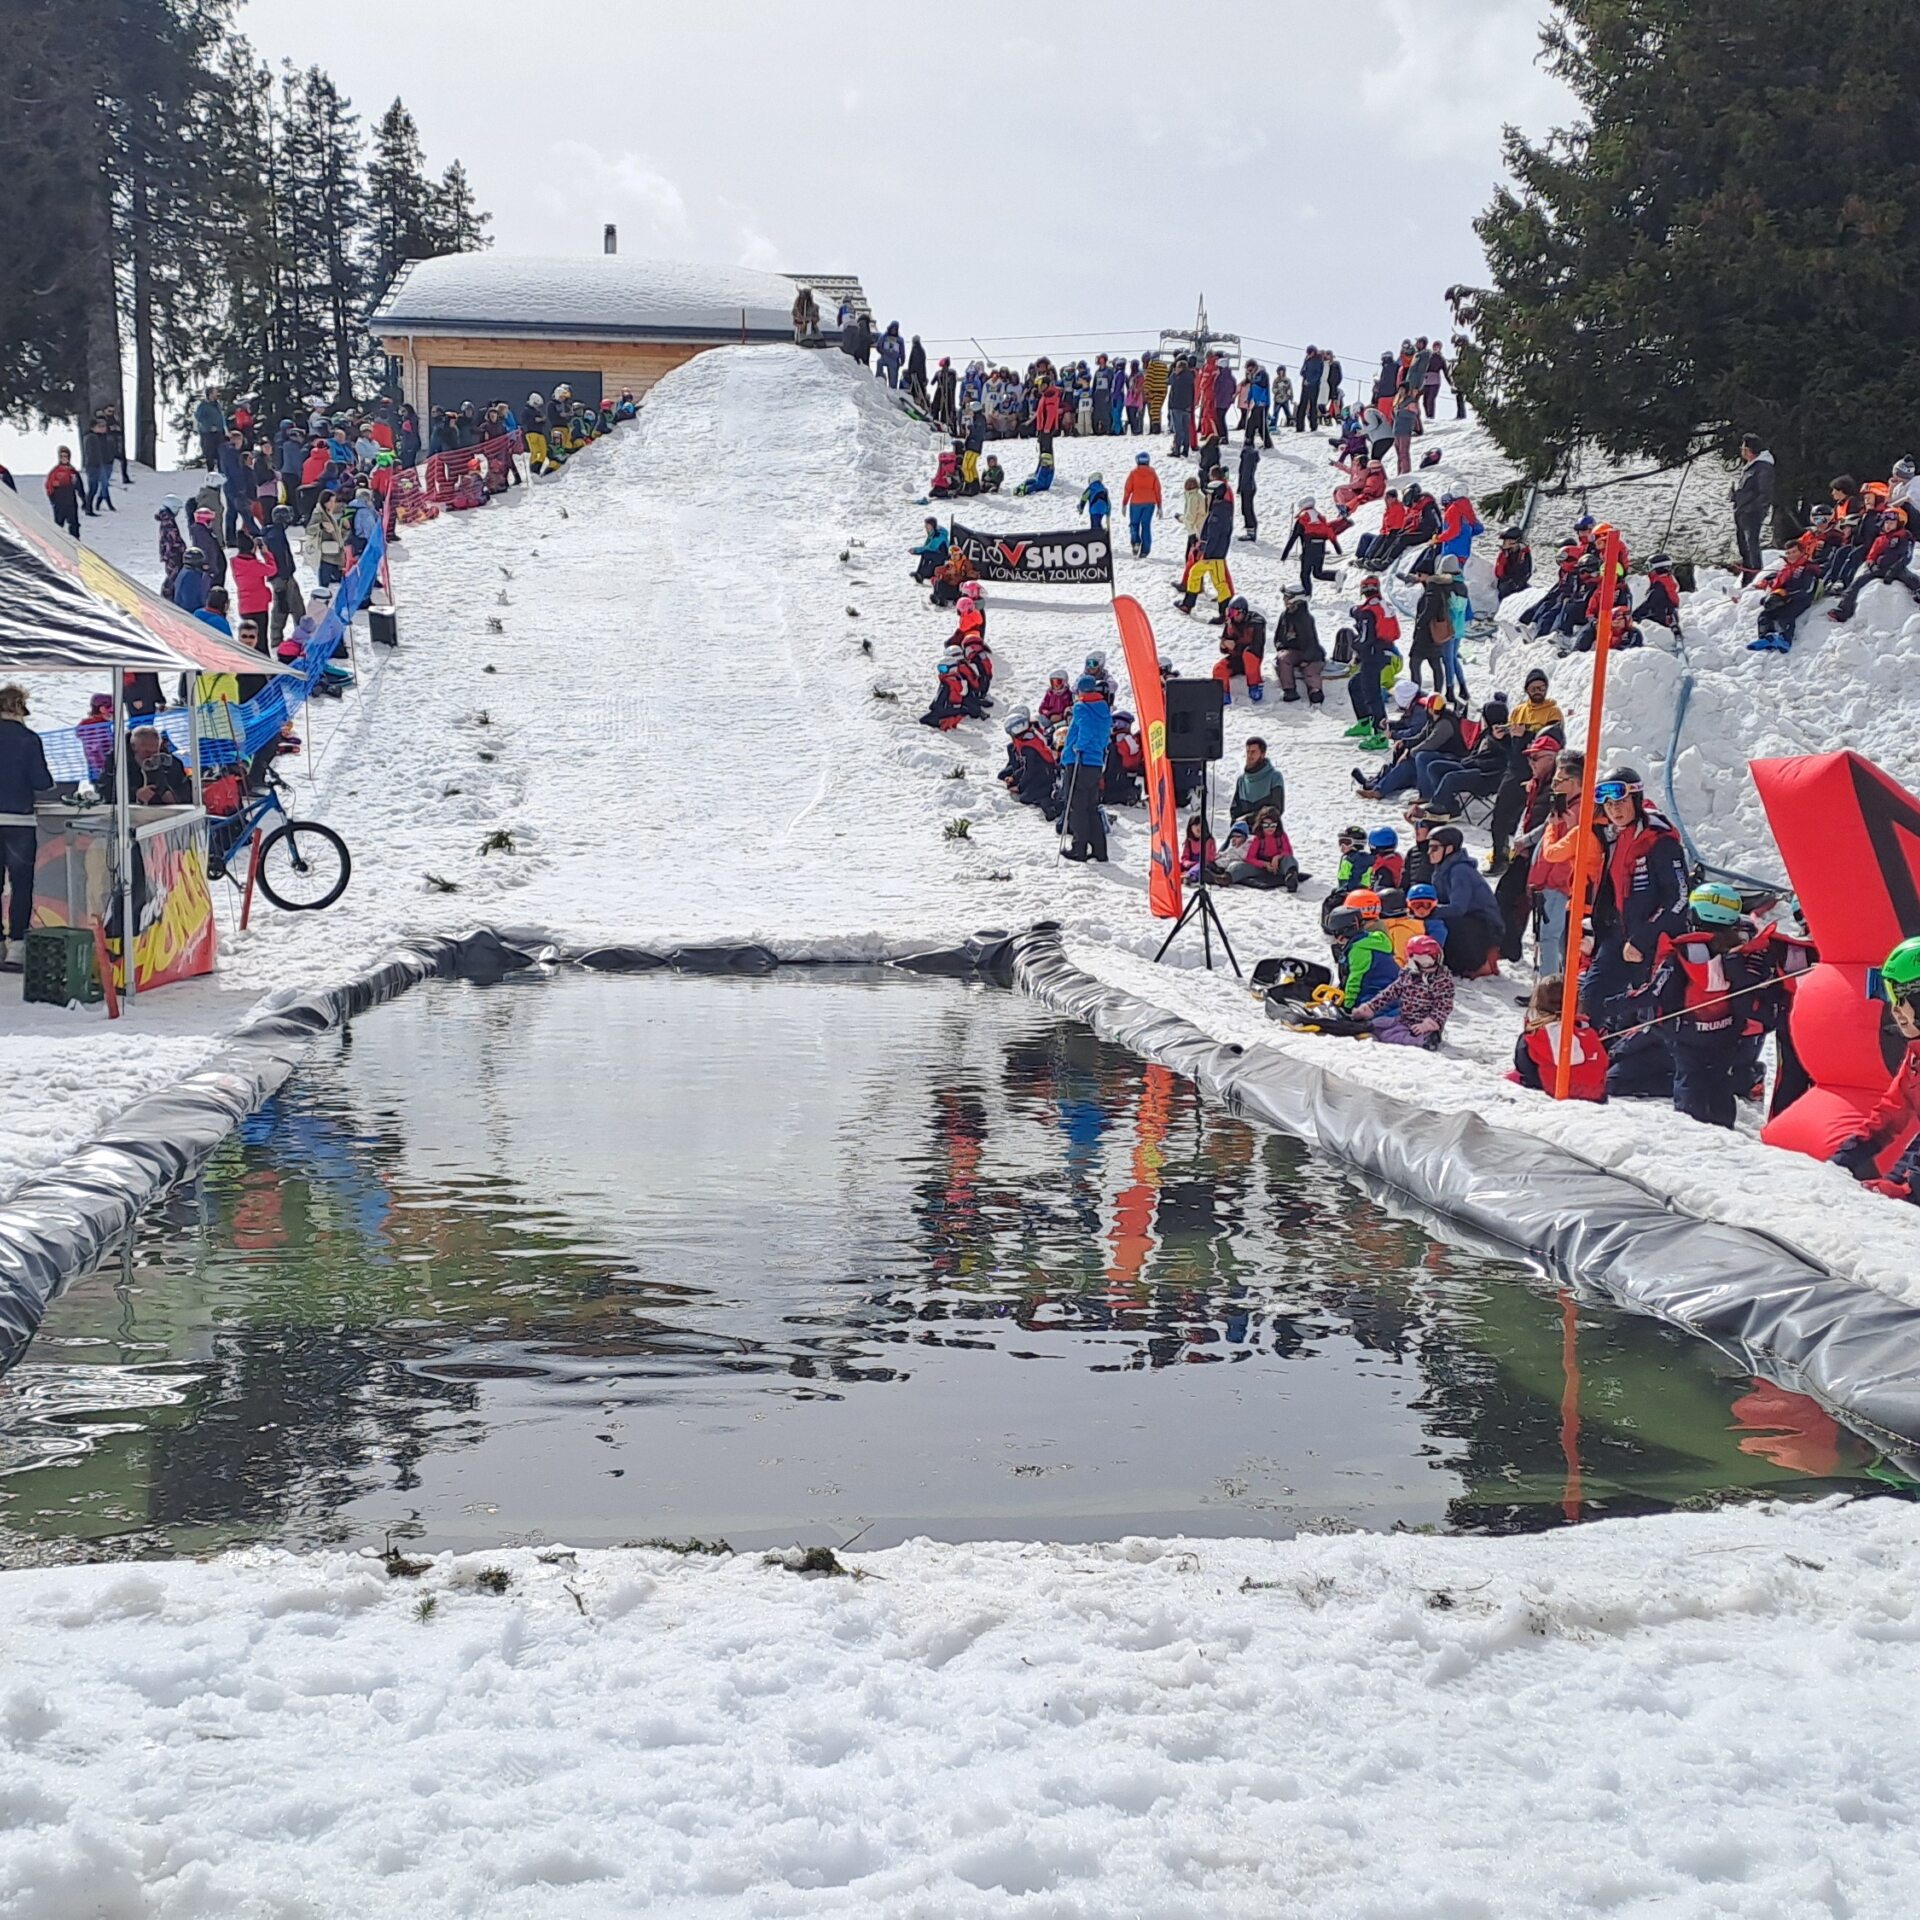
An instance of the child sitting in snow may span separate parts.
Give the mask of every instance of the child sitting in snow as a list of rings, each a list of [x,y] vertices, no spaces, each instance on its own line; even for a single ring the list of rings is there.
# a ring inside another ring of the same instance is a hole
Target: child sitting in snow
[[[1198,884],[1203,876],[1211,882],[1224,879],[1224,871],[1217,862],[1217,845],[1211,834],[1206,831],[1201,816],[1196,812],[1188,820],[1181,856],[1184,878],[1188,884]]]
[[[1015,487],[1014,492],[1016,496],[1024,496],[1051,491],[1055,469],[1054,456],[1049,452],[1041,452],[1034,473]]]
[[[1534,1090],[1553,1092],[1556,1082],[1564,991],[1563,979],[1554,976],[1538,983],[1529,999],[1523,1032],[1516,1045],[1513,1069],[1506,1078]],[[1578,1015],[1573,1034],[1569,1097],[1596,1102],[1605,1102],[1608,1058],[1604,1039],[1583,1015]]]
[[[1422,932],[1408,942],[1405,965],[1390,983],[1354,1008],[1355,1017],[1370,1022],[1372,1037],[1386,1044],[1437,1049],[1454,1005],[1454,980],[1443,964],[1443,948],[1431,937]]]
[[[1041,725],[1049,731],[1070,717],[1073,701],[1070,678],[1064,667],[1050,670],[1047,688],[1038,705],[1037,717]]]
[[[1004,470],[996,455],[989,454],[980,475],[979,486],[982,494],[997,494],[1002,490],[1005,478]]]
[[[1265,806],[1255,816],[1248,838],[1237,851],[1230,845],[1227,859],[1223,862],[1224,878],[1233,885],[1253,888],[1297,890],[1302,875],[1278,810]]]
[[[949,451],[943,451],[938,457],[935,475],[929,489],[930,497],[942,499],[951,498],[959,493],[961,485],[961,464],[963,449],[960,442],[955,441]]]
[[[934,698],[927,712],[920,716],[921,724],[942,731],[956,727],[965,715],[966,704],[974,694],[974,683],[965,666],[965,657],[960,646],[950,645],[944,652],[938,666],[938,682]]]

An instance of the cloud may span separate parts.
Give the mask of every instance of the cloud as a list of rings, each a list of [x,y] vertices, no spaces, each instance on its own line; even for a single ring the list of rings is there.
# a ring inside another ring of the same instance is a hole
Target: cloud
[[[743,267],[772,271],[780,270],[781,258],[779,250],[768,237],[748,225],[740,229],[741,247],[736,263]]]
[[[577,139],[555,142],[551,151],[567,182],[566,198],[577,201],[583,196],[639,209],[646,224],[657,234],[684,233],[689,223],[686,201],[679,187],[645,156],[628,150],[611,155]]]

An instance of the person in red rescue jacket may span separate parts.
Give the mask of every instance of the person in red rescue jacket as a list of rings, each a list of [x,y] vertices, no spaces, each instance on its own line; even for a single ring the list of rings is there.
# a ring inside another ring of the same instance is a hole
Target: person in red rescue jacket
[[[1564,982],[1553,976],[1538,983],[1528,1003],[1525,1027],[1515,1049],[1514,1068],[1506,1078],[1531,1089],[1553,1093],[1557,1084],[1561,1021],[1564,1004]],[[1581,1016],[1577,1018],[1572,1040],[1569,1097],[1598,1103],[1605,1102],[1608,1059],[1605,1043],[1598,1031]]]
[[[1351,525],[1350,519],[1343,515],[1331,521],[1322,516],[1311,498],[1301,498],[1291,532],[1281,554],[1283,562],[1298,543],[1300,550],[1300,585],[1303,592],[1311,595],[1314,579],[1330,581],[1335,577],[1325,570],[1325,557],[1329,543],[1338,551],[1338,539]]]
[[[1920,938],[1907,938],[1893,949],[1880,971],[1880,992],[1890,1003],[1894,1025],[1907,1046],[1885,1092],[1867,1116],[1861,1130],[1841,1143],[1832,1156],[1834,1162],[1879,1193],[1920,1204],[1920,1105]],[[1907,1135],[1907,1144],[1883,1180],[1878,1164],[1881,1155]]]
[[[77,540],[80,536],[79,514],[84,485],[81,474],[72,464],[70,447],[60,446],[57,461],[47,475],[44,484],[56,525]]]
[[[1533,555],[1521,528],[1509,527],[1502,532],[1494,564],[1494,575],[1498,600],[1503,602],[1512,595],[1526,589],[1532,581]]]
[[[1677,632],[1680,590],[1673,572],[1671,558],[1663,552],[1651,556],[1647,562],[1648,586],[1646,594],[1631,613],[1636,622],[1652,622]]]

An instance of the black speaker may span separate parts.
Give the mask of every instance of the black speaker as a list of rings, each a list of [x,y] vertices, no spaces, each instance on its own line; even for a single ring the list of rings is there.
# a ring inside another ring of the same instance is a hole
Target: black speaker
[[[1213,762],[1224,758],[1224,689],[1218,681],[1209,677],[1193,679],[1170,679],[1164,683],[1167,720],[1167,754],[1170,761]]]

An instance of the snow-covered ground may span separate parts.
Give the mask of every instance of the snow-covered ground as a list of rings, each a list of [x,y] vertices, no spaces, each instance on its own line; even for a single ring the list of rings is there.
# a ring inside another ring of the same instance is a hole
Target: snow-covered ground
[[[856,1562],[865,1580],[805,1579],[749,1559],[688,1563],[653,1554],[488,1555],[514,1577],[504,1598],[477,1589],[474,1560],[390,1584],[374,1562],[247,1555],[220,1563],[8,1574],[8,1670],[0,1678],[0,1916],[611,1912],[1362,1916],[1895,1914],[1911,1867],[1914,1513],[1889,1504],[1611,1523],[1547,1540],[1316,1539],[1097,1548],[907,1547]],[[45,1164],[124,1099],[192,1067],[260,993],[340,978],[415,929],[530,922],[571,940],[761,939],[783,953],[838,953],[1060,918],[1079,962],[1244,1043],[1309,1048],[1378,1085],[1552,1135],[1700,1209],[1774,1231],[1845,1272],[1919,1299],[1920,1221],[1829,1171],[1641,1105],[1564,1111],[1504,1086],[1519,980],[1469,985],[1444,1053],[1415,1058],[1277,1034],[1226,975],[1150,965],[1140,815],[1122,815],[1108,869],[1063,868],[1045,824],[1000,792],[997,724],[937,736],[915,725],[947,625],[906,577],[931,443],[838,356],[768,348],[709,353],[660,384],[639,423],[510,503],[420,529],[398,569],[402,648],[367,665],[365,696],[314,715],[294,807],[343,831],[357,859],[346,900],[321,917],[259,912],[212,985],[158,993],[122,1022],[7,1005],[0,1022],[11,1096],[0,1188]],[[1711,586],[1689,617],[1698,704],[1727,767],[1778,739],[1824,746],[1849,729],[1902,778],[1916,773],[1871,652],[1920,645],[1904,626],[1821,631],[1787,662],[1754,660]],[[1393,817],[1353,800],[1339,691],[1324,710],[1235,702],[1229,745],[1262,731],[1288,778],[1288,821],[1306,867],[1326,875],[1340,824]],[[994,614],[1001,710],[1114,637],[1105,614]],[[1331,490],[1323,441],[1284,435],[1261,469],[1262,543],[1235,547],[1236,580],[1270,608],[1292,502]],[[1065,441],[1051,499],[969,502],[961,516],[995,529],[1063,526],[1090,470],[1118,488],[1133,442]],[[1316,880],[1300,896],[1220,896],[1242,958],[1318,948]],[[1119,571],[1183,671],[1212,664],[1211,630],[1170,613],[1178,535]],[[1653,765],[1663,659],[1623,662],[1617,743]],[[1493,485],[1502,463],[1477,426],[1439,423],[1440,484]],[[1511,690],[1535,656],[1505,634],[1467,656],[1476,695]],[[1748,811],[1704,805],[1697,824],[1720,856],[1766,866]],[[152,573],[144,511],[94,530]],[[1583,668],[1554,664],[1555,688],[1577,717]],[[1346,596],[1326,589],[1315,606],[1329,634]]]
[[[850,1577],[798,1574],[754,1556],[689,1560],[654,1551],[500,1551],[389,1579],[378,1559],[245,1553],[217,1563],[68,1568],[7,1575],[8,1664],[0,1685],[0,1906],[6,1920],[198,1920],[203,1914],[497,1916],[1047,1916],[1047,1920],[1494,1920],[1606,1913],[1627,1920],[1886,1920],[1911,1908],[1920,1514],[1891,1503],[1610,1522],[1544,1538],[1466,1542],[1406,1536],[1059,1546],[909,1546],[845,1559]]]

